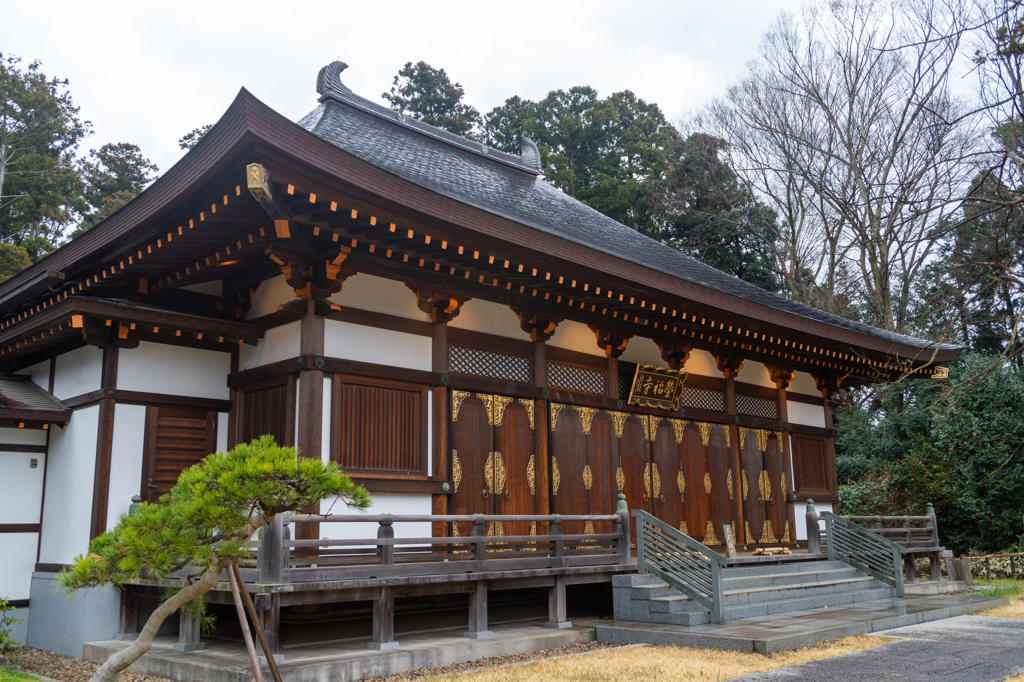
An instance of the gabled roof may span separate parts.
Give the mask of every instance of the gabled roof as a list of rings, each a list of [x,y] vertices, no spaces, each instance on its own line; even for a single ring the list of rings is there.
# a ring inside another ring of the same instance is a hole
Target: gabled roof
[[[784,312],[914,348],[955,350],[959,348],[888,331],[831,314],[767,291],[718,270],[615,221],[548,184],[533,167],[527,168],[521,159],[406,117],[354,94],[339,81],[344,64],[336,62],[322,70],[317,86],[323,93],[320,106],[299,121],[299,125],[336,146],[376,166],[437,193],[550,234],[659,271],[697,285]]]
[[[73,412],[62,402],[47,391],[34,383],[28,375],[8,374],[0,374],[0,424],[11,422],[23,425],[28,423],[34,426],[51,423],[66,424]]]

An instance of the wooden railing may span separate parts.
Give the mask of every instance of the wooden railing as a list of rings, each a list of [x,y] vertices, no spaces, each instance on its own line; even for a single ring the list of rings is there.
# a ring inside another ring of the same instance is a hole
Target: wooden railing
[[[901,556],[907,552],[904,547],[871,530],[867,530],[848,519],[825,510],[821,515],[826,520],[826,530],[828,559],[841,561],[854,567],[895,588],[898,597],[904,597],[904,580]]]
[[[724,610],[722,570],[727,564],[727,559],[704,545],[642,510],[634,510],[633,515],[637,520],[637,552],[639,572],[653,574],[702,605],[710,611],[713,622],[724,623]]]
[[[279,516],[263,535],[257,559],[259,582],[269,584],[347,580],[400,578],[450,574],[483,573],[624,564],[631,564],[628,513],[624,511],[610,515],[297,515]],[[378,525],[377,538],[293,539],[292,525],[304,522],[343,524],[374,524]],[[395,523],[437,524],[448,523],[472,524],[470,535],[461,537],[395,537]],[[520,527],[548,527],[548,533],[531,535],[488,535],[499,524],[513,524]],[[568,522],[581,526],[610,527],[611,532],[564,534],[563,524]]]

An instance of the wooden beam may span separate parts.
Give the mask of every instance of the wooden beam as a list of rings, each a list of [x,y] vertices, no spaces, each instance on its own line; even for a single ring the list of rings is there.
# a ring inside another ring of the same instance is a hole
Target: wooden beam
[[[106,531],[110,476],[112,442],[114,426],[115,401],[111,395],[99,401],[98,428],[94,474],[92,513],[90,539],[97,537]],[[116,388],[119,349],[115,347],[103,348],[101,392],[106,393]]]

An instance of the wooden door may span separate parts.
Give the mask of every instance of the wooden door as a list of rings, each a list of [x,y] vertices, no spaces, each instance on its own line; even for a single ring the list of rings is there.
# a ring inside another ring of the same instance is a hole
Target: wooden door
[[[625,474],[624,492],[626,496],[627,505],[630,510],[641,509],[650,513],[654,513],[653,497],[660,494],[661,481],[650,468],[649,423],[647,415],[628,414],[623,424],[622,434],[619,440],[619,460]],[[637,536],[635,518],[630,515],[632,543]]]
[[[764,466],[764,451],[767,447],[767,431],[740,427],[740,458],[741,470],[740,474],[741,492],[744,515],[744,533],[737,537],[737,542],[745,544],[761,544],[761,538],[766,537],[769,530],[766,524],[768,520],[768,510],[764,497],[765,483],[769,478]]]
[[[574,409],[578,407],[551,402],[549,417],[551,445],[551,490],[552,512],[564,515],[590,514],[590,491],[585,481],[593,476],[593,470],[588,460],[587,435],[584,431],[585,420],[592,420],[594,413],[588,411],[594,408]],[[585,523],[568,522],[562,525],[564,534],[581,534],[585,532]],[[591,423],[586,423],[589,432]]]
[[[679,527],[682,532],[698,540],[704,540],[707,522],[710,517],[709,492],[704,489],[710,482],[706,461],[706,449],[702,440],[701,430],[695,423],[683,421],[680,464],[680,468],[676,475],[676,490],[680,493],[682,508],[682,520]]]
[[[491,413],[493,405],[493,396],[453,390],[451,417],[451,459],[453,490],[450,499],[451,513],[455,515],[484,514],[494,514],[493,473],[489,488],[485,472],[490,457],[493,472],[494,432]],[[452,531],[453,536],[467,536],[472,528],[469,522],[453,524]],[[503,493],[505,482],[501,480]]]
[[[504,489],[494,493],[494,513],[505,515],[533,515],[538,513],[538,493],[544,496],[544,491],[537,491],[537,467],[535,443],[535,406],[532,400],[493,396],[494,455],[491,464],[493,475],[498,475],[500,466],[504,468]],[[496,525],[493,532],[504,535],[527,535],[541,532],[535,523],[514,522]]]
[[[773,431],[766,441],[767,445],[764,455],[764,468],[767,474],[766,478],[771,487],[770,497],[766,504],[767,521],[771,524],[769,530],[774,538],[770,542],[789,543],[792,539],[787,514],[787,505],[785,497],[787,489],[781,444],[781,433]]]
[[[683,461],[685,437],[685,422],[677,419],[666,419],[659,422],[651,421],[655,426],[654,439],[652,443],[652,471],[656,471],[661,482],[660,494],[655,500],[655,515],[663,521],[685,533],[690,528],[684,517],[684,494],[686,475],[683,471]]]
[[[586,434],[588,447],[588,462],[592,471],[592,480],[590,484],[589,506],[592,514],[615,514],[620,488],[618,484],[619,470],[618,439],[615,435],[614,421],[611,414],[603,410],[597,412],[592,420],[589,434]],[[612,533],[612,522],[600,522],[595,525],[594,533]]]
[[[728,426],[715,424],[701,424],[702,438],[706,438],[706,462],[705,487],[708,491],[709,513],[704,532],[704,544],[711,546],[723,544],[722,524],[732,524],[735,537],[734,517],[732,496],[733,490]]]
[[[216,435],[217,413],[198,410],[147,406],[141,495],[146,502],[155,503],[174,486],[181,472],[200,461],[216,450]]]

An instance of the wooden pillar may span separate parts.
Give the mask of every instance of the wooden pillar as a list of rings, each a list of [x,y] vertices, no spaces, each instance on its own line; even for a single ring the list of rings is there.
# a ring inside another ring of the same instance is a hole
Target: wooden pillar
[[[786,483],[786,490],[782,491],[786,505],[786,517],[792,530],[791,540],[796,543],[796,536],[795,492],[791,452],[791,442],[788,428],[782,428],[779,446]],[[777,403],[778,419],[784,426],[788,426],[788,407],[787,388],[795,377],[795,372],[778,366],[766,365],[771,379],[775,382],[777,390]]]
[[[603,350],[608,360],[606,387],[606,396],[612,398],[619,398],[618,379],[618,359],[625,351],[631,336],[617,331],[611,331],[588,326],[595,334],[598,346]]]
[[[105,532],[107,523],[111,457],[115,407],[114,392],[116,388],[117,371],[119,351],[118,347],[108,346],[103,348],[102,369],[99,407],[97,439],[95,461],[90,539],[98,536]]]
[[[241,392],[237,389],[230,389],[230,399],[232,404],[228,419],[227,447],[229,451],[237,445],[237,421],[239,417],[241,405],[239,404],[241,397]],[[234,345],[231,350],[230,370],[229,374],[233,374],[239,371],[240,355],[240,346]]]
[[[128,586],[127,585],[120,587],[120,609],[118,633],[114,635],[113,639],[123,641],[132,641],[137,639],[139,633],[138,622],[138,600],[136,596],[130,594]]]
[[[205,649],[205,644],[200,641],[200,626],[198,616],[191,611],[182,609],[179,613],[179,638],[178,642],[172,645],[172,649],[176,651],[186,652],[197,651]]]
[[[718,368],[723,374],[725,378],[725,412],[732,417],[728,426],[731,435],[729,453],[730,460],[729,467],[734,473],[731,497],[735,505],[736,529],[745,529],[741,481],[742,475],[739,435],[736,415],[735,378],[738,372],[743,366],[742,359],[717,354],[716,359]]]
[[[462,636],[473,639],[484,639],[493,638],[493,632],[488,630],[488,617],[487,606],[488,588],[486,580],[476,581],[474,589],[470,594],[469,605],[469,616],[468,631]]]
[[[445,386],[437,386],[432,391],[432,430],[433,478],[444,480],[449,479],[448,442],[448,425],[449,391]],[[447,322],[442,321],[433,323],[432,352],[432,371],[445,375],[449,370],[449,355],[447,335]],[[449,509],[449,495],[454,492],[450,488],[447,493],[436,494],[432,496],[432,515],[446,515]],[[432,523],[432,536],[443,537],[448,535],[447,524],[442,522]]]
[[[547,373],[546,346],[544,341],[536,341],[533,345],[534,350],[532,379],[534,386],[545,388],[547,387]]]
[[[306,359],[299,373],[298,392],[298,425],[296,437],[299,455],[319,460],[322,456],[323,387],[324,372],[314,365],[310,357],[322,357],[324,352],[325,318],[316,314],[316,301],[310,298],[306,303],[306,311],[300,322],[300,355]],[[315,539],[319,537],[319,523],[297,523],[296,539]],[[320,509],[310,508],[305,513],[318,513]]]
[[[535,514],[545,515],[550,513],[549,481],[550,480],[549,457],[548,401],[542,399],[534,400],[534,428],[535,486]],[[534,342],[533,377],[534,386],[547,389],[546,350],[545,338]],[[538,523],[537,534],[542,535],[547,533],[547,523]]]
[[[258,612],[260,624],[264,632],[271,653],[279,663],[283,658],[279,656],[280,642],[280,593],[275,593],[270,596],[271,605],[269,609]],[[257,648],[262,649],[261,644],[257,641]],[[267,652],[263,652],[264,656]]]
[[[399,643],[394,640],[394,597],[391,587],[380,587],[378,595],[373,601],[373,628],[372,641],[367,645],[369,649],[380,650],[390,650],[399,648]]]
[[[567,609],[565,576],[560,575],[554,577],[554,584],[549,590],[549,621],[544,623],[544,626],[550,628],[563,629],[572,627],[572,623],[567,619]]]

